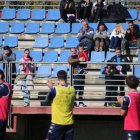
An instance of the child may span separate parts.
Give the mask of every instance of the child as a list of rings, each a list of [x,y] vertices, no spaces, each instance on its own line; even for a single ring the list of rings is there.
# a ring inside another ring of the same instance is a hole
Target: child
[[[86,62],[89,60],[88,55],[88,54],[87,50],[85,50],[83,45],[79,45],[78,48],[78,59],[83,58],[85,61]],[[79,65],[78,72],[78,74],[87,74],[87,72],[84,68],[86,67],[85,63],[84,65]]]
[[[117,98],[118,102],[121,104],[120,115],[123,116],[124,116],[124,129],[126,132],[126,140],[140,140],[140,92],[137,91],[137,88],[139,84],[139,79],[137,77],[133,76],[128,76],[126,79],[126,83],[128,86],[128,91],[129,91],[128,95],[123,97],[119,96]]]

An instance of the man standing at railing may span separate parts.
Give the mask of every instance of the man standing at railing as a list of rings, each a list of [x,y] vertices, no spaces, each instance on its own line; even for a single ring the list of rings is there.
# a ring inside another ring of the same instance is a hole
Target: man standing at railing
[[[4,82],[4,80],[5,76],[3,71],[1,69],[0,72],[0,140],[4,140],[6,129],[7,122],[9,109],[10,109],[10,104],[12,96],[12,89],[10,84],[6,82]]]
[[[3,48],[4,52],[5,53],[0,54],[0,61],[3,61],[3,69],[5,73],[5,80],[12,84],[14,84],[14,83],[16,76],[16,67],[15,63],[11,64],[13,63],[9,64],[9,62],[16,61],[16,57],[15,52],[14,54],[9,46],[6,46]]]
[[[127,77],[127,72],[130,68],[130,65],[126,64],[120,64],[123,63],[129,62],[127,58],[128,57],[126,57],[123,55],[121,55],[121,51],[120,48],[116,48],[116,54],[115,56],[111,58],[111,62],[116,62],[116,64],[113,64],[113,66],[116,70],[116,73],[113,74],[117,76],[114,77],[114,80],[117,80],[113,83],[115,83],[114,88],[115,86],[118,90],[118,87],[120,87],[120,96],[124,96],[125,94],[124,90],[125,80],[124,82],[126,75]]]
[[[67,82],[67,74],[64,70],[60,70],[57,74],[58,80],[58,85],[54,87],[51,81],[48,81],[48,84],[47,84],[50,89],[50,91],[47,97],[46,101],[46,105],[49,105],[52,101],[52,115],[51,124],[49,129],[47,139],[45,140],[63,140],[61,139],[68,140],[73,140],[74,133],[74,129],[73,124],[74,123],[73,118],[73,112],[72,114],[74,104],[75,96],[75,91],[74,87],[68,85]]]
[[[140,140],[140,92],[137,91],[137,88],[139,84],[139,79],[137,77],[133,76],[128,76],[126,79],[126,83],[128,86],[128,90],[129,92],[127,96],[122,97],[118,96],[117,99],[120,104],[121,104],[120,115],[123,116],[124,116],[124,129],[126,132],[126,139],[124,140]]]
[[[83,62],[85,62],[86,61],[84,57],[78,58],[77,51],[77,49],[75,48],[71,48],[71,54],[73,54],[69,57],[68,61],[70,65],[71,63],[72,67],[72,71],[74,83],[73,81],[74,85],[74,87],[76,91],[76,95],[78,92],[79,98],[79,103],[78,105],[75,101],[75,106],[78,107],[76,106],[81,107],[86,107],[86,106],[83,101],[84,86],[85,84],[85,75],[81,75],[84,74],[80,72],[80,73],[78,72],[79,68],[79,64],[81,66],[83,66],[78,63]]]

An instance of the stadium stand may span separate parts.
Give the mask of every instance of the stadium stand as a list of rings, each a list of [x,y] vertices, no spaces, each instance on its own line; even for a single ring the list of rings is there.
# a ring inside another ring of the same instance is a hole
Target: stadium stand
[[[60,48],[64,47],[64,38],[62,37],[51,37],[50,40],[49,48]]]
[[[49,62],[57,62],[58,60],[58,52],[56,51],[45,51],[44,54],[44,60],[42,61]]]
[[[5,34],[9,32],[9,22],[0,22],[0,34]]]
[[[53,73],[52,77],[56,77],[55,78],[57,77],[57,72],[61,70],[63,70],[67,72],[68,74],[68,67],[66,66],[54,66],[53,69]]]
[[[82,27],[82,24],[80,23],[73,23],[72,25],[72,29],[71,34],[77,34]]]
[[[16,36],[5,36],[4,42],[4,46],[8,46],[12,48],[19,46],[18,45],[18,37]]]
[[[16,10],[15,9],[5,8],[2,10],[2,15],[1,19],[4,20],[11,20],[15,19],[16,15]]]
[[[139,78],[140,78],[140,66],[136,66],[138,65],[134,66],[134,75]]]
[[[112,58],[112,57],[116,55],[116,53],[114,52],[109,52],[109,50],[106,54],[106,59],[105,60],[106,62]]]
[[[35,62],[41,62],[43,58],[42,57],[42,51],[37,51],[31,50],[30,53],[31,58],[32,57]]]
[[[105,59],[105,52],[103,51],[98,52],[94,51],[92,51],[91,54],[91,60],[89,61],[94,62],[103,62]]]
[[[32,12],[31,20],[38,21],[45,20],[46,18],[46,10],[44,9],[33,9]]]
[[[42,66],[38,66],[38,68],[36,76],[38,78],[44,78],[51,77],[52,73],[52,67],[51,66],[41,65]]]
[[[35,43],[33,47],[36,48],[43,48],[41,49],[48,47],[48,37],[36,37],[35,39]]]
[[[14,22],[12,23],[11,24],[11,29],[10,33],[15,34],[20,34],[24,33],[24,23],[22,22]]]
[[[58,23],[57,26],[55,33],[58,34],[66,34],[70,32],[70,23]]]
[[[76,48],[79,43],[79,39],[78,41],[77,37],[66,37],[66,45],[63,47],[67,49],[72,48]]]
[[[0,46],[1,48],[3,44],[2,40],[2,36],[0,36]]]
[[[35,22],[29,22],[27,23],[26,24],[26,31],[23,33],[28,34],[36,34],[40,32],[40,24]]]
[[[29,20],[30,19],[31,13],[30,9],[18,9],[17,14],[18,12],[16,19],[17,20],[22,20],[20,21]]]
[[[18,62],[22,57],[24,53],[24,51],[22,50],[14,50],[14,52],[16,55],[16,61]]]
[[[102,73],[105,67],[106,66],[101,66],[100,69],[100,73],[99,78],[105,78],[105,74]]]
[[[136,20],[137,16],[137,12],[139,12],[135,9],[128,9],[129,12],[132,18],[130,19],[125,19],[128,20]]]
[[[69,51],[61,51],[60,54],[60,58],[59,62],[68,62],[68,58],[71,56],[71,52]]]
[[[41,34],[51,34],[55,32],[55,23],[42,23],[42,27],[40,33]]]
[[[47,20],[54,21],[56,21],[60,19],[61,17],[60,18],[60,13],[59,9],[48,9],[48,15]]]

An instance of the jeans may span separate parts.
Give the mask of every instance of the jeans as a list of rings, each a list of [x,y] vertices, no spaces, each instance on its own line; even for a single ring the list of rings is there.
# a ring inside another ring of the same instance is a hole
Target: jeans
[[[118,37],[114,37],[114,35],[111,39],[110,44],[110,48],[115,49],[118,47],[122,48],[121,47],[121,39]]]
[[[30,96],[30,91],[28,89],[27,81],[25,80],[22,81],[22,86],[21,87],[24,100],[24,104],[25,103],[29,104],[30,102],[30,98],[29,100]]]

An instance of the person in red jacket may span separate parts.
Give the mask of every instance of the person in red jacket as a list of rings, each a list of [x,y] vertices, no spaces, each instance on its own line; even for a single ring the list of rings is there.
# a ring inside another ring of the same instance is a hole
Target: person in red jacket
[[[81,44],[79,44],[78,47],[78,59],[83,59],[85,63],[86,62],[89,60],[88,53],[86,49],[83,48],[85,47]],[[83,64],[78,66],[79,68],[78,69],[78,73],[81,74],[82,73],[87,74],[87,71],[85,69],[87,65],[86,64]]]
[[[10,84],[4,81],[5,76],[3,71],[1,69],[0,71],[0,140],[4,140],[6,129],[7,122],[8,118],[8,114],[10,109],[10,104],[12,96],[12,88]]]
[[[117,99],[120,104],[121,104],[120,115],[123,116],[124,116],[124,129],[126,132],[126,140],[140,140],[140,92],[137,91],[137,88],[139,84],[139,79],[137,77],[133,76],[128,76],[126,79],[126,83],[128,86],[128,91],[129,91],[128,95],[127,95],[123,97],[118,96]]]

